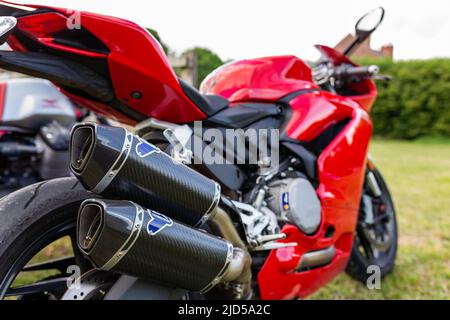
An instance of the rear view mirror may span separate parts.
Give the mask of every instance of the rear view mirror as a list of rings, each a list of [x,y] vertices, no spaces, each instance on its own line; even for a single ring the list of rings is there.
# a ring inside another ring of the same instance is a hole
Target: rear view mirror
[[[369,35],[376,30],[383,20],[385,12],[381,6],[377,8],[372,10],[367,13],[359,19],[355,27],[357,37],[365,38]]]
[[[12,31],[14,30],[17,24],[17,20],[15,17],[9,16],[3,16],[1,17],[0,18],[0,45],[3,45],[7,40]]]
[[[356,38],[343,52],[345,56],[350,56],[357,47],[362,43],[376,30],[383,20],[385,13],[384,8],[380,7],[372,10],[367,13],[360,18],[356,24],[355,27]]]

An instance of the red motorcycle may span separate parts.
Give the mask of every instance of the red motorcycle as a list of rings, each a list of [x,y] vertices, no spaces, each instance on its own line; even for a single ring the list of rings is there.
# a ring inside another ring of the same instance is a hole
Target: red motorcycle
[[[372,125],[369,114],[378,94],[373,79],[382,78],[376,66],[362,67],[347,58],[380,24],[385,13],[381,7],[361,17],[356,26],[356,41],[342,54],[326,46],[318,46],[322,59],[312,68],[294,56],[281,56],[232,62],[215,71],[201,84],[201,93],[177,78],[159,44],[146,30],[131,22],[97,14],[36,5],[18,6],[2,1],[0,26],[1,42],[6,41],[13,50],[0,52],[0,68],[51,80],[74,102],[130,126],[133,130],[94,123],[84,123],[74,126],[71,137],[70,168],[75,177],[52,180],[25,188],[0,200],[0,297],[30,299],[292,299],[307,297],[345,270],[358,280],[365,281],[377,267],[382,277],[393,269],[397,248],[397,227],[394,207],[386,183],[368,156]],[[51,243],[69,235],[73,256],[50,261],[29,263],[37,253]],[[24,284],[19,275],[42,270],[46,276],[36,282]],[[225,147],[231,131],[233,142],[243,130],[243,156],[238,149]],[[259,146],[261,136],[253,142],[251,132],[265,132],[269,141],[265,153]],[[200,160],[207,150],[223,163]],[[224,140],[210,138],[222,134],[228,136]],[[255,162],[249,161],[255,153],[261,155]],[[48,277],[50,269],[59,271]]]

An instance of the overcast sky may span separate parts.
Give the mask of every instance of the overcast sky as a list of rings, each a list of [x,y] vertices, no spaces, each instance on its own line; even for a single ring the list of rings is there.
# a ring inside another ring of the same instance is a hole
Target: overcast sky
[[[194,46],[208,47],[217,53],[224,59],[236,59],[281,54],[293,54],[310,60],[316,57],[315,50],[312,46],[317,43],[333,46],[344,36],[354,29],[354,24],[364,12],[381,5],[386,9],[385,21],[372,37],[373,48],[377,48],[386,43],[394,43],[396,59],[411,59],[437,57],[450,57],[450,0],[260,0],[229,0],[225,1],[207,0],[163,0],[159,1],[141,0],[16,0],[17,3],[38,3],[102,13],[125,18],[158,30],[163,40],[174,50],[179,52]]]

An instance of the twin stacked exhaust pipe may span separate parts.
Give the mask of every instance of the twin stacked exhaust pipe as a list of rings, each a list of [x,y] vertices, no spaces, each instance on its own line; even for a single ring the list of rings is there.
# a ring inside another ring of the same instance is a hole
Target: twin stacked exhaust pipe
[[[217,207],[220,199],[221,192],[219,184],[184,165],[176,162],[169,156],[150,143],[132,134],[125,129],[94,124],[79,124],[74,127],[71,139],[71,169],[73,173],[81,182],[86,189],[109,199],[125,199],[130,200],[148,208],[169,214],[174,219],[191,226],[196,227],[204,223]]]
[[[87,200],[81,206],[78,217],[77,236],[79,249],[99,269],[118,272],[196,292],[206,292],[220,282],[250,282],[249,271],[251,262],[249,254],[240,248],[236,248],[228,241],[209,234],[196,228],[205,223],[217,211],[220,198],[220,185],[182,164],[178,163],[156,147],[123,129],[93,124],[79,124],[73,128],[71,140],[71,170],[85,188],[110,200]]]

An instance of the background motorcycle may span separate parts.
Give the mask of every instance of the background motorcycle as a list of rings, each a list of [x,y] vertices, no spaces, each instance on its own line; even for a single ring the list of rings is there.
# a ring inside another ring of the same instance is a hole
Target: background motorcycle
[[[68,164],[68,147],[70,130],[76,120],[75,109],[71,102],[52,84],[48,80],[27,78],[3,81],[0,85],[0,197],[31,184],[44,180],[67,176],[69,175]]]
[[[4,5],[1,12],[18,18],[17,29],[13,18],[3,18],[4,38],[16,52],[0,53],[0,67],[50,79],[74,100],[92,109],[137,126],[134,136],[124,129],[88,124],[77,126],[72,135],[71,168],[77,178],[58,179],[26,188],[3,199],[0,203],[2,222],[0,232],[0,296],[28,298],[101,299],[151,298],[170,299],[189,297],[219,298],[292,299],[309,295],[346,269],[358,279],[365,280],[368,266],[377,264],[384,276],[393,268],[397,246],[397,233],[394,206],[381,175],[367,158],[372,126],[368,114],[376,97],[376,88],[371,78],[378,76],[376,67],[359,67],[345,56],[325,46],[318,47],[324,56],[312,76],[311,69],[296,57],[288,56],[241,61],[227,65],[213,73],[202,86],[203,94],[177,80],[157,42],[144,30],[129,21],[81,12],[82,29],[67,30],[66,10],[37,6],[24,10]],[[267,164],[218,166],[203,164],[196,167],[203,175],[171,160],[161,150],[166,151],[182,163],[190,158],[184,138],[196,140],[190,126],[194,120],[204,120],[204,126],[215,128],[282,128],[280,168],[272,172]],[[72,238],[74,257],[30,265],[31,258],[47,245],[65,236]],[[347,55],[379,26],[385,11],[378,9],[363,17],[357,24],[357,41],[347,50]],[[19,272],[58,269],[60,274],[32,284],[17,287],[12,284]],[[81,286],[67,289],[68,267],[77,264],[83,273]]]

